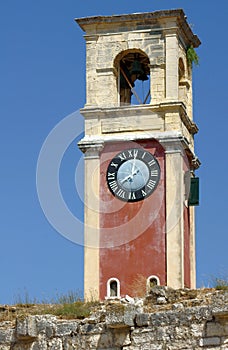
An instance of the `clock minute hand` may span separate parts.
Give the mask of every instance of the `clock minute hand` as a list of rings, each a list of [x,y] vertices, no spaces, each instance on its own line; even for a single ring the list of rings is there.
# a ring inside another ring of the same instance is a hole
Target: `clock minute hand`
[[[134,157],[132,169],[131,168],[132,175],[132,177],[135,171],[135,164],[136,158]]]

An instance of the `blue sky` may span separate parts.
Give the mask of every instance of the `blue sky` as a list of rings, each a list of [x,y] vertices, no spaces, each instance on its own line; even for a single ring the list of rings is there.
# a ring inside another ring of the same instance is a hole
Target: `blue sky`
[[[201,38],[202,44],[197,51],[200,58],[200,66],[194,69],[194,118],[199,127],[200,131],[196,137],[196,151],[203,165],[196,173],[200,178],[200,206],[196,208],[197,220],[197,287],[207,286],[213,276],[227,276],[227,199],[228,193],[227,178],[228,168],[226,155],[228,118],[226,105],[228,98],[227,86],[228,76],[227,16],[228,5],[224,0],[201,2],[194,0],[114,1],[38,0],[13,0],[0,2],[1,63],[0,67],[1,95],[0,111],[1,119],[1,141],[0,260],[1,277],[0,282],[0,304],[12,303],[26,291],[31,298],[43,299],[72,290],[83,291],[83,248],[60,235],[48,222],[40,206],[36,189],[36,171],[38,156],[44,141],[53,128],[67,116],[82,107],[85,102],[85,50],[83,33],[74,21],[74,18],[96,15],[109,15],[136,12],[147,12],[164,9],[183,8],[194,31]],[[61,163],[60,176],[62,195],[70,210],[82,221],[83,204],[77,195],[74,182],[75,169],[81,156],[75,141],[68,148]]]

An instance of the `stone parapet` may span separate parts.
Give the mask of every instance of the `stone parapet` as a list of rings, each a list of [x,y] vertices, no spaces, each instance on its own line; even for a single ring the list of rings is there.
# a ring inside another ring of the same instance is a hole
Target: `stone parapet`
[[[198,350],[202,349],[226,350],[228,343],[228,320],[227,291],[199,290],[175,290],[165,287],[154,287],[145,300],[126,297],[127,299],[107,301],[101,304],[95,314],[83,320],[63,320],[51,315],[27,316],[18,318],[16,322],[5,321],[0,323],[0,350],[40,350],[52,349],[59,350],[106,350],[137,350],[141,349],[182,350]]]

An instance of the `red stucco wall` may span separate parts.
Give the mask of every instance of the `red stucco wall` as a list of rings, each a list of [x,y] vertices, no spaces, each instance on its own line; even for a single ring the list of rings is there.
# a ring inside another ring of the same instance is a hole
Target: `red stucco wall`
[[[102,152],[100,160],[101,181],[100,188],[100,269],[100,296],[103,300],[107,294],[107,281],[111,278],[117,278],[120,282],[120,289],[121,295],[127,294],[132,295],[132,283],[138,274],[143,275],[147,278],[152,275],[158,276],[162,285],[166,284],[166,250],[165,227],[165,170],[164,151],[161,145],[157,141],[153,141],[131,142],[107,144]],[[153,193],[147,198],[140,202],[130,203],[121,201],[113,196],[109,190],[106,181],[106,173],[109,162],[121,150],[142,147],[153,154],[157,159],[160,165],[161,173],[159,184]]]

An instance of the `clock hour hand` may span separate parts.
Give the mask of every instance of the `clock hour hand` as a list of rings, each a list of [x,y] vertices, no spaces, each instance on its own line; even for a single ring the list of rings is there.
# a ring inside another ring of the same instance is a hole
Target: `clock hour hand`
[[[129,175],[125,177],[125,178],[121,180],[121,184],[127,181],[128,180],[132,180],[132,175]]]
[[[132,176],[134,176],[139,173],[139,169],[136,169],[132,174]]]

